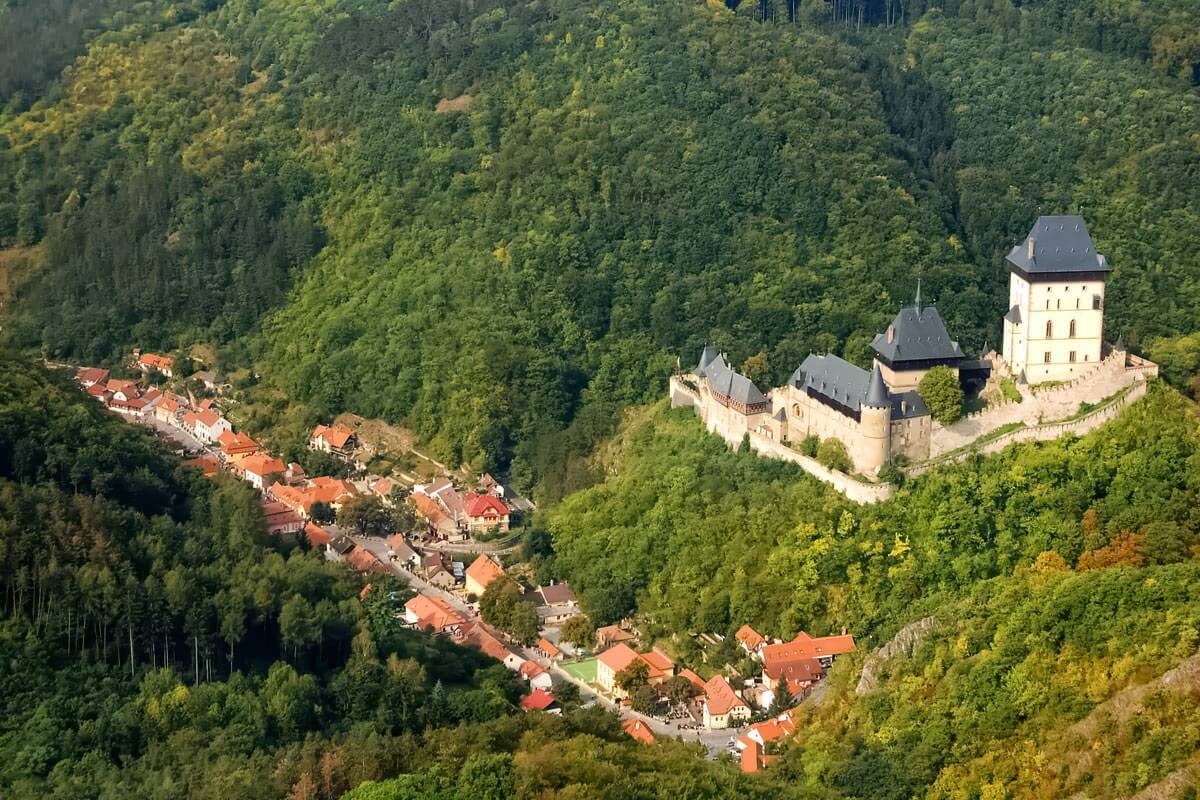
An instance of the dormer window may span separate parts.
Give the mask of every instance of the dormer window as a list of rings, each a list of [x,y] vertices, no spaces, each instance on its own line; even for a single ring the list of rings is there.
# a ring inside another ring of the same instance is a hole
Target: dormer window
[[[889,325],[887,332],[887,341],[889,344],[894,342],[894,338],[895,334],[894,325]]]

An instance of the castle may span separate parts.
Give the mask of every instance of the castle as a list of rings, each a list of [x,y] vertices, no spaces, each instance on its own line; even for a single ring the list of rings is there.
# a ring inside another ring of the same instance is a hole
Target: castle
[[[856,473],[873,479],[888,462],[921,463],[963,447],[1004,426],[1041,426],[1048,420],[1076,417],[1082,403],[1093,405],[1126,389],[1158,372],[1154,364],[1127,354],[1120,345],[1106,350],[1103,341],[1104,289],[1109,266],[1095,249],[1083,219],[1077,216],[1047,216],[1039,218],[1025,241],[1007,256],[1010,274],[1009,308],[1003,319],[1003,352],[972,360],[950,336],[936,307],[921,304],[919,285],[914,305],[900,309],[890,325],[872,340],[873,364],[869,371],[831,354],[809,354],[784,385],[764,393],[711,347],[705,347],[695,369],[671,378],[672,406],[693,406],[709,430],[736,446],[746,438],[757,451],[796,462],[835,485],[845,483],[794,449],[809,436],[842,441]],[[951,369],[968,393],[1000,376],[1009,377],[1027,403],[994,409],[947,428],[935,422],[917,390],[921,378],[936,365]],[[1052,385],[1039,396],[1038,385]]]

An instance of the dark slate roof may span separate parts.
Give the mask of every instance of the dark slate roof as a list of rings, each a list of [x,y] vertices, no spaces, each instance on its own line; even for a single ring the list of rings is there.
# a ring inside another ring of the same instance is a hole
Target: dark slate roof
[[[705,346],[703,350],[695,372],[697,377],[705,377],[705,367],[718,357],[715,348],[709,346]]]
[[[1005,320],[1013,324],[1017,325],[1021,324],[1022,320],[1019,307],[1018,305],[1013,305],[1004,317]]]
[[[1079,215],[1064,216],[1045,216],[1039,217],[1024,242],[1012,248],[1006,260],[1025,273],[1084,272],[1106,271],[1110,269],[1104,256],[1097,253],[1084,221]],[[1031,258],[1028,244],[1032,239],[1033,251]]]
[[[925,403],[916,390],[891,395],[891,403],[892,407],[891,420],[905,419],[929,415],[929,410]]]
[[[947,360],[963,358],[964,354],[957,342],[950,339],[948,332],[936,308],[931,306],[926,308],[912,307],[901,309],[890,327],[893,331],[892,341],[888,342],[888,335],[886,331],[877,335],[872,342],[872,348],[889,364],[907,361]]]
[[[865,396],[862,403],[867,406],[877,408],[884,408],[890,405],[889,391],[883,379],[879,366],[877,362],[873,367]]]
[[[834,355],[821,355],[810,354],[793,374],[789,382],[801,389],[809,389],[853,410],[858,410],[867,392],[870,376],[868,372]]]
[[[718,355],[704,366],[704,378],[712,391],[747,406],[765,403],[767,398],[749,379],[732,369],[726,361],[723,355]]]

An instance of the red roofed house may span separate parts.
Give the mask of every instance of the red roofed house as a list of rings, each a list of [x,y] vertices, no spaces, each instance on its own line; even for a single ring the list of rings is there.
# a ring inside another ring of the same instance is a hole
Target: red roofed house
[[[374,572],[384,573],[388,572],[387,568],[374,553],[364,547],[358,547],[352,551],[346,559],[346,561],[352,568],[361,573]]]
[[[183,465],[198,468],[207,477],[212,477],[218,474],[220,470],[220,464],[216,457],[208,454],[206,454],[197,458],[185,461]]]
[[[436,633],[457,633],[465,622],[461,614],[442,598],[430,595],[418,594],[405,603],[405,621],[418,628]]]
[[[155,418],[162,422],[173,425],[178,425],[186,408],[186,404],[181,397],[171,394],[164,394],[155,407]]]
[[[741,752],[740,768],[743,773],[754,773],[760,771],[775,760],[778,756],[769,756],[765,754],[765,750],[758,742],[751,740]]]
[[[76,372],[76,379],[84,389],[88,389],[95,385],[105,383],[110,375],[108,370],[96,367],[82,368]]]
[[[552,688],[553,684],[552,678],[550,672],[545,668],[533,661],[527,660],[521,664],[518,671],[522,678],[528,681],[531,687],[548,690]]]
[[[290,508],[279,502],[264,500],[261,504],[268,533],[273,535],[294,534],[304,529],[304,520]]]
[[[622,721],[622,728],[627,735],[640,742],[649,745],[653,744],[657,739],[649,727],[643,720],[635,718],[630,718]]]
[[[620,643],[602,652],[597,659],[597,683],[620,698],[624,693],[615,686],[616,675],[636,661],[640,661],[646,665],[650,685],[660,684],[674,675],[675,665],[661,650],[655,649],[649,653],[639,654],[626,644]]]
[[[535,689],[520,701],[520,705],[521,709],[527,712],[532,711],[540,711],[551,714],[561,714],[561,708],[551,693],[543,689]]]
[[[344,457],[350,455],[357,443],[354,431],[341,427],[317,425],[310,436],[309,449],[333,454]]]
[[[698,693],[705,693],[706,686],[705,682],[693,671],[687,668],[684,668],[679,671],[679,675],[687,679]]]
[[[137,363],[138,368],[145,372],[156,370],[166,377],[173,378],[173,358],[151,353],[146,353],[138,356]]]
[[[735,636],[742,648],[748,653],[752,655],[758,652],[767,644],[767,640],[750,626],[748,624],[743,626],[736,632]]]
[[[238,463],[238,467],[247,481],[257,489],[261,491],[272,484],[276,479],[284,474],[287,466],[281,461],[263,453],[255,453],[244,458]]]
[[[835,657],[853,651],[855,647],[853,636],[844,634],[837,636],[813,637],[801,630],[790,642],[768,645],[761,649],[761,659],[764,665],[774,662],[811,658],[818,660],[824,668],[831,666]]]
[[[465,587],[467,592],[481,597],[488,585],[498,578],[506,574],[500,566],[485,554],[480,554],[465,571]]]
[[[596,633],[597,649],[604,649],[617,643],[634,639],[633,634],[617,625],[609,625],[597,629]]]
[[[141,396],[141,392],[136,382],[127,380],[112,379],[107,382],[106,387],[114,399],[126,402],[139,398]]]
[[[260,448],[259,444],[246,434],[238,433],[229,430],[221,433],[218,437],[218,442],[222,451],[229,457],[249,455],[257,452]]]
[[[466,492],[464,496],[465,516],[466,526],[469,532],[485,532],[495,530],[504,532],[509,530],[509,508],[498,498],[491,495],[478,495],[472,492]]]
[[[458,528],[455,522],[443,509],[435,499],[420,493],[415,493],[410,497],[418,514],[425,519],[431,531],[436,534],[449,538],[458,535]]]
[[[824,677],[824,669],[818,660],[811,658],[798,658],[789,660],[775,660],[763,667],[764,684],[772,691],[772,699],[767,701],[768,705],[773,701],[774,694],[778,693],[781,682],[786,681],[788,693],[794,697],[803,696],[811,686]]]
[[[562,652],[556,645],[544,638],[540,638],[537,644],[537,650],[548,658],[552,660],[558,661],[562,660],[564,656]]]
[[[184,422],[185,427],[189,429],[197,439],[204,443],[209,444],[216,442],[222,433],[232,430],[230,423],[216,411],[210,410],[185,413]]]
[[[466,643],[476,647],[486,654],[503,663],[505,667],[513,671],[518,671],[526,660],[511,650],[503,641],[497,632],[489,626],[481,622],[477,622],[463,631],[463,638]]]
[[[333,537],[328,531],[315,523],[308,521],[305,525],[304,529],[305,535],[311,547],[315,549],[322,548],[331,542]]]
[[[739,695],[722,675],[716,674],[705,683],[705,697],[703,701],[703,724],[709,729],[724,729],[749,720],[752,715],[752,710],[747,702]]]
[[[776,742],[793,733],[796,728],[793,710],[789,710],[770,719],[752,725],[746,733],[738,740],[737,745],[741,747],[748,746],[752,741],[764,747],[769,743]]]

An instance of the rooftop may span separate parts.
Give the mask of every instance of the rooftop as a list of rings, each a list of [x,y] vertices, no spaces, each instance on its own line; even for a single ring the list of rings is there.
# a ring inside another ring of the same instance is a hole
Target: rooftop
[[[1095,247],[1083,218],[1076,215],[1040,216],[1022,244],[1014,246],[1007,257],[1007,261],[1021,271],[1029,274],[1067,272],[1106,272],[1110,269],[1104,256],[1096,252]]]
[[[723,675],[716,674],[705,683],[706,696],[705,701],[710,715],[723,715],[738,707],[748,707],[745,701],[739,697]]]
[[[919,302],[914,306],[901,309],[885,332],[876,335],[872,343],[872,348],[884,362],[892,365],[910,361],[951,360],[964,358],[964,354],[958,343],[950,338],[944,323],[935,307],[920,308]]]
[[[743,405],[749,406],[765,403],[766,398],[750,379],[733,370],[727,362],[724,355],[716,355],[706,361],[712,349],[706,347],[696,371],[697,376],[703,378],[713,392]]]

